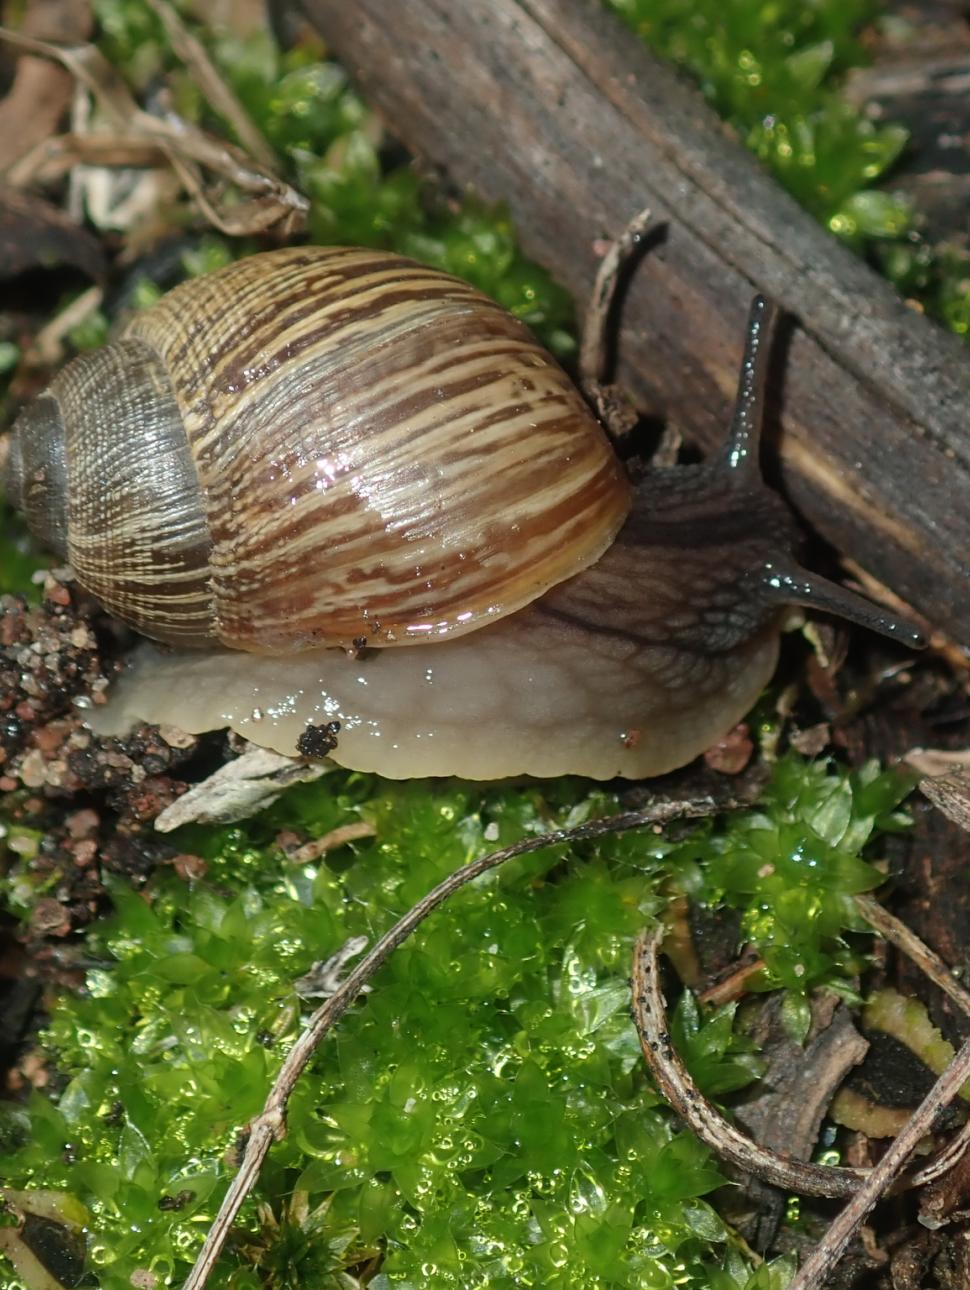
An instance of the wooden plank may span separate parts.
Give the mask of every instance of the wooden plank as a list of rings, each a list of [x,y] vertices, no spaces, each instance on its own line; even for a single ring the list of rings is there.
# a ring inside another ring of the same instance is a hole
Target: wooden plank
[[[389,7],[383,0],[302,0],[321,33],[406,145],[458,183],[510,207],[524,250],[551,270],[581,303],[589,291],[597,263],[595,241],[618,232],[639,208],[650,205],[663,232],[633,277],[624,303],[619,376],[645,408],[662,411],[707,449],[720,442],[733,390],[747,304],[756,288],[774,297],[791,316],[780,340],[772,449],[780,454],[781,486],[804,517],[834,545],[960,640],[970,643],[970,348],[905,306],[871,270],[821,229],[758,167],[692,89],[592,0],[413,0]]]

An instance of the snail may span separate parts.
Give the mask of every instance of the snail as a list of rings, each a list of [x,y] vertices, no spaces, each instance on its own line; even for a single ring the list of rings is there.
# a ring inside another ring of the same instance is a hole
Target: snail
[[[395,778],[451,774],[484,779],[516,774],[650,777],[684,764],[728,732],[750,708],[775,669],[784,606],[813,605],[917,645],[919,635],[853,593],[802,570],[791,558],[795,526],[783,502],[760,481],[757,456],[771,307],[760,296],[752,303],[735,413],[726,446],[714,461],[652,470],[634,487],[589,403],[523,324],[465,282],[382,250],[300,247],[257,254],[174,288],[101,350],[75,358],[19,417],[3,451],[5,490],[37,538],[70,564],[77,580],[111,612],[146,637],[104,706],[87,714],[97,730],[119,734],[139,718],[198,732],[229,725],[254,742],[289,753],[323,751],[336,731],[335,761]],[[592,327],[583,347],[587,388],[597,406],[607,405],[597,381],[605,324],[618,269],[640,237],[642,220],[614,248],[597,281]]]

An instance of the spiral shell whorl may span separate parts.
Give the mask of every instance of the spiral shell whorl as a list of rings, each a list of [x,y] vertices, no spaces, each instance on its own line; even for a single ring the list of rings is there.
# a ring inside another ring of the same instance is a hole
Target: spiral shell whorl
[[[67,552],[67,487],[65,449],[65,427],[57,400],[46,393],[34,401],[20,416],[8,441],[3,469],[4,492],[11,504],[23,511],[29,530],[63,559]]]
[[[22,459],[19,436],[12,433],[0,434],[0,491],[7,502],[17,510],[23,510],[23,492]]]
[[[64,409],[70,486],[68,557],[80,583],[117,616],[152,637],[183,646],[211,644],[215,638],[207,562],[211,546],[203,499],[168,373],[154,351],[138,339],[122,339],[69,365],[52,384]]]
[[[164,362],[185,426],[211,531],[210,573],[216,634],[224,643],[253,651],[280,652],[363,637],[381,645],[467,631],[512,611],[597,559],[621,526],[629,507],[629,487],[608,443],[569,380],[520,323],[467,284],[394,255],[366,250],[291,248],[242,260],[219,272],[182,285],[128,325],[126,336],[146,343]]]

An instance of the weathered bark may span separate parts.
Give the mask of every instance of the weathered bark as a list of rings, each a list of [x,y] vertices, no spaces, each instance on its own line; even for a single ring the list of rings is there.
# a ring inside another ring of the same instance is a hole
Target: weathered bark
[[[592,0],[385,0],[302,0],[319,30],[407,146],[486,198],[509,204],[524,250],[544,264],[582,301],[590,288],[596,265],[595,240],[618,232],[636,211],[649,204],[665,233],[634,274],[624,303],[619,376],[645,407],[663,411],[708,449],[720,441],[734,387],[745,313],[755,288],[775,298],[794,320],[778,352],[778,403],[772,426],[785,491],[798,509],[833,544],[962,641],[970,643],[970,349],[902,304],[883,281],[811,221],[734,140],[698,96]]]

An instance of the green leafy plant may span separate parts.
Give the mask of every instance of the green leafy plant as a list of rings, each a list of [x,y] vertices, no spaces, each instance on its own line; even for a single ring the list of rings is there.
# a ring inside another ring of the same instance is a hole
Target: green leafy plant
[[[884,876],[860,855],[872,835],[896,831],[908,822],[895,810],[912,785],[912,780],[898,771],[882,771],[872,762],[856,772],[834,774],[827,763],[807,761],[790,754],[778,761],[760,812],[733,815],[721,826],[698,829],[683,843],[656,842],[652,853],[668,866],[678,884],[694,898],[716,908],[724,903],[742,911],[741,936],[757,946],[765,965],[761,978],[749,982],[749,988],[771,989],[783,986],[799,994],[824,984],[852,994],[851,977],[863,967],[856,943],[847,933],[867,930],[851,898],[880,884]]]

